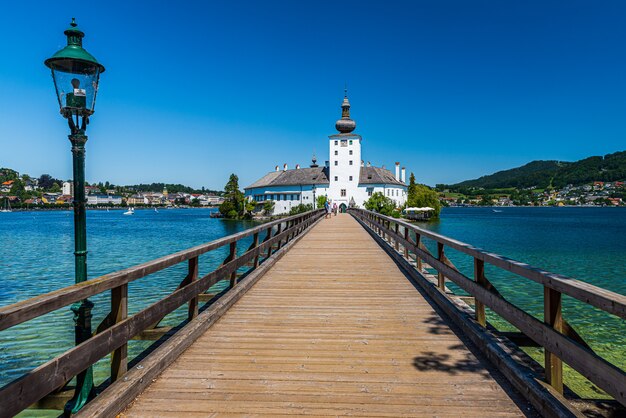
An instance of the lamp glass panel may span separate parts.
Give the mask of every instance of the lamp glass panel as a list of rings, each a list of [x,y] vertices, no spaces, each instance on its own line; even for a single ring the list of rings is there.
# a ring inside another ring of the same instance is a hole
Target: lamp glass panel
[[[60,107],[70,111],[73,114],[77,114],[82,115],[85,109],[91,114],[94,109],[98,87],[99,75],[99,71],[98,67],[80,66],[75,69],[80,70],[84,71],[64,71],[68,67],[62,67],[56,66],[52,71],[57,97]]]

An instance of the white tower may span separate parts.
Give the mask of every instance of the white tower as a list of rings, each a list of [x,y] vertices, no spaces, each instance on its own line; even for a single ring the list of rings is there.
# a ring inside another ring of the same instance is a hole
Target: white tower
[[[328,198],[339,206],[344,205],[348,208],[351,198],[357,196],[361,162],[361,136],[352,133],[356,127],[355,121],[350,118],[350,104],[347,95],[347,88],[346,90],[342,105],[342,118],[337,121],[335,126],[339,133],[329,136],[329,183]]]

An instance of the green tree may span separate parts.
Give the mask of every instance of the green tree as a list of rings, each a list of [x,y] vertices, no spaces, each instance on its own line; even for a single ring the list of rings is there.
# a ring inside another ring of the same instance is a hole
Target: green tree
[[[12,184],[9,193],[11,195],[20,196],[24,191],[24,182],[20,179],[15,179]]]
[[[393,201],[388,197],[384,196],[384,194],[380,192],[375,192],[368,200],[364,202],[364,207],[368,210],[377,212],[381,214],[389,216],[393,215],[395,209],[395,205]]]
[[[306,212],[314,209],[312,204],[300,204],[295,206],[290,209],[289,215],[295,215]]]
[[[320,208],[324,208],[324,206],[327,200],[327,196],[325,195],[321,195],[317,197],[316,202],[317,203],[316,207],[319,209]]]
[[[264,202],[263,207],[263,211],[265,215],[272,215],[273,212],[275,207],[275,202],[271,200],[268,200]]]
[[[407,196],[407,207],[430,207],[434,209],[433,216],[435,218],[439,216],[441,209],[441,204],[439,200],[438,194],[436,191],[425,185],[416,183],[414,174],[411,172]]]
[[[221,204],[219,209],[221,214],[225,217],[231,219],[240,219],[244,217],[245,201],[244,194],[239,189],[238,180],[238,176],[234,174],[231,174],[224,190],[225,201]]]
[[[60,193],[61,191],[61,187],[58,182],[53,182],[50,188],[50,192],[55,193]]]

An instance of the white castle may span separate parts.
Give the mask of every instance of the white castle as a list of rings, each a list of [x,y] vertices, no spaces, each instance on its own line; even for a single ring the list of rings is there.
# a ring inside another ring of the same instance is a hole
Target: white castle
[[[244,189],[247,198],[261,204],[269,200],[275,201],[274,214],[288,213],[292,207],[302,204],[313,204],[316,197],[324,195],[343,212],[349,207],[363,207],[365,201],[376,192],[380,192],[394,201],[397,206],[402,206],[407,199],[406,173],[405,166],[400,171],[400,162],[395,162],[395,175],[384,167],[374,167],[362,160],[362,136],[353,133],[356,127],[356,122],[350,118],[350,104],[346,93],[342,105],[342,118],[337,121],[335,126],[339,133],[329,136],[329,157],[324,166],[318,166],[315,155],[309,168],[302,168],[298,165],[292,170],[285,163],[282,170],[277,165],[274,171],[268,173],[260,179]]]

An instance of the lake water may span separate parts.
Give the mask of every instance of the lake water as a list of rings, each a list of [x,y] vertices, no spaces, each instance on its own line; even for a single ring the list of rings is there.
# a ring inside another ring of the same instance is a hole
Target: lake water
[[[499,214],[488,208],[445,208],[439,221],[421,226],[479,247],[624,294],[626,289],[626,208],[503,208]],[[88,269],[90,279],[249,228],[255,223],[212,219],[208,209],[164,210],[137,210],[135,216],[123,216],[120,210],[87,212],[89,259]],[[8,304],[73,284],[73,214],[68,211],[16,212],[0,214],[0,307]],[[0,385],[4,384],[73,346],[73,317],[68,307],[0,333]],[[626,367],[626,338],[624,321],[564,297],[564,315],[596,351],[621,367]],[[184,264],[134,282],[129,287],[129,314],[134,313],[172,292],[186,275]],[[504,296],[540,318],[543,311],[543,288],[536,283],[487,267],[486,275]],[[227,248],[200,257],[200,274],[213,270],[226,257]],[[95,327],[108,312],[109,300],[107,294],[90,299],[95,303],[93,323]],[[565,381],[587,395],[593,395],[594,387],[568,370]],[[472,275],[472,258],[450,251],[448,255],[465,274]],[[108,362],[106,358],[95,366],[96,384],[107,377]],[[130,341],[129,358],[149,346],[148,342]],[[166,317],[164,324],[176,324],[184,317],[186,307]],[[506,329],[506,324],[490,312],[489,320]],[[531,352],[537,359],[541,353]]]
[[[444,208],[440,221],[420,224],[420,226],[473,245],[541,268],[545,270],[575,278],[621,294],[626,294],[626,208],[595,208],[557,207],[535,208],[499,208],[500,212],[495,212],[490,208]],[[626,321],[568,297],[563,296],[563,316],[578,332],[596,352],[621,368],[626,370]],[[486,265],[486,276],[507,299],[543,321],[543,287],[532,281]],[[585,396],[602,396],[598,389],[577,373],[566,367],[564,379],[577,392]],[[473,258],[446,248],[446,254],[461,271],[469,277],[473,277]],[[488,310],[488,320],[501,329],[514,330],[511,326]],[[542,352],[537,349],[525,350],[543,364]],[[430,251],[436,251],[435,245],[429,245]],[[452,284],[451,288],[463,293]]]

